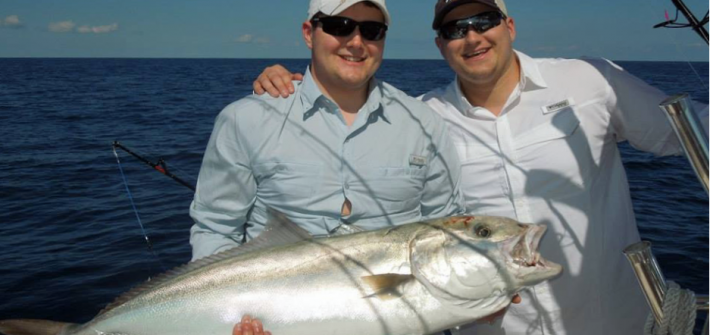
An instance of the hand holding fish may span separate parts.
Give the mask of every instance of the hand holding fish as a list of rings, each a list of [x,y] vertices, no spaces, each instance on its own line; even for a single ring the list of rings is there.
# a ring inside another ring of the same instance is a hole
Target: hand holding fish
[[[507,307],[495,313],[477,320],[478,323],[486,323],[490,324],[494,323],[497,319],[502,318],[507,312],[508,308]],[[522,298],[518,295],[516,294],[512,299],[511,303],[515,304],[519,304],[521,301],[522,303]]]
[[[259,319],[253,318],[248,315],[242,317],[241,322],[236,324],[232,332],[232,335],[271,335],[270,331],[264,331],[263,325]]]

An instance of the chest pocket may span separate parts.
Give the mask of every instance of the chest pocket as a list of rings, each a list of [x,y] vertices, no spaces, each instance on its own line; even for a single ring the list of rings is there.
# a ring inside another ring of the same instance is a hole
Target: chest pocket
[[[551,119],[544,123],[522,134],[515,139],[517,149],[524,148],[550,141],[569,137],[573,135],[579,127],[580,121],[571,106],[551,114]]]
[[[254,174],[257,183],[260,196],[266,199],[278,199],[286,196],[298,199],[307,199],[311,197],[319,191],[322,180],[323,168],[322,164],[314,163],[271,162],[269,163],[264,163],[253,166]]]
[[[369,197],[387,209],[402,210],[416,205],[419,203],[424,187],[427,168],[421,167],[405,168],[364,168],[360,170],[363,178],[352,186],[356,188],[355,191]]]
[[[585,181],[590,179],[594,174],[597,166],[591,146],[581,126],[579,117],[574,109],[566,108],[554,114],[550,114],[548,119],[542,124],[515,138],[517,157],[520,162],[525,162],[522,168],[526,170],[528,174],[526,188],[533,190],[553,190],[556,197],[569,197],[582,192],[585,188]],[[553,197],[552,193],[547,192],[546,197]]]

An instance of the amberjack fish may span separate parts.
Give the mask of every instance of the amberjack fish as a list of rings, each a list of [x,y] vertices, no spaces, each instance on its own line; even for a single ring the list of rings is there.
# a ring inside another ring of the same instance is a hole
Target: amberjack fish
[[[241,246],[189,264],[156,278],[124,294],[84,325],[38,320],[0,320],[0,333],[11,335],[228,335],[244,314],[259,318],[274,335],[317,334],[367,335],[430,334],[471,322],[505,308],[517,292],[558,275],[562,269],[560,265],[544,260],[536,250],[546,226],[523,224],[507,218],[478,216],[452,217],[339,236],[315,238],[279,214],[274,214],[264,232],[257,238]]]

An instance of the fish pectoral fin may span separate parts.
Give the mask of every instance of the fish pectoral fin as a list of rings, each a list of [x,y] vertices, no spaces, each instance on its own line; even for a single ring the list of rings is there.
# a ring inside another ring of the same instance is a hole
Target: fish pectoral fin
[[[401,297],[401,285],[414,279],[413,275],[409,274],[381,274],[379,275],[365,276],[360,279],[370,288],[372,293],[364,297],[367,298],[376,297],[383,300],[387,300],[399,298]]]

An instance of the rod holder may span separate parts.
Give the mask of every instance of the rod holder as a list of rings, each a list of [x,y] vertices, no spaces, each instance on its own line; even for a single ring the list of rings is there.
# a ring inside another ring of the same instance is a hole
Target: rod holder
[[[624,253],[631,265],[635,273],[640,285],[657,323],[660,323],[663,317],[663,306],[667,285],[656,259],[652,253],[651,248],[651,243],[647,241],[642,241],[631,245],[624,249]]]
[[[702,185],[703,185],[707,194],[708,191],[708,135],[706,130],[694,110],[692,102],[688,94],[679,94],[670,97],[663,101],[659,106],[666,114],[682,146],[685,153]]]

